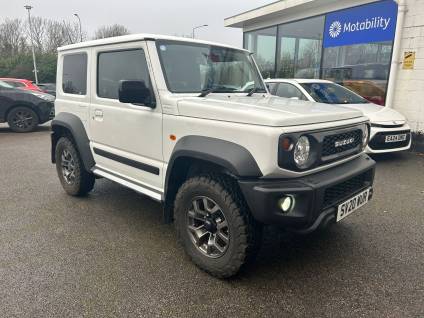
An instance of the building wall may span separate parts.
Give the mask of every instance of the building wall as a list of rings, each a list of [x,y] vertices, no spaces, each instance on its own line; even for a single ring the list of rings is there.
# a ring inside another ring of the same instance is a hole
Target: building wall
[[[393,108],[399,111],[406,116],[413,131],[424,133],[424,0],[406,0],[407,11],[405,15],[404,26],[402,34],[401,51],[400,61],[403,61],[403,53],[409,51],[415,51],[416,58],[413,70],[403,70],[403,63],[398,63],[398,74],[396,82]]]

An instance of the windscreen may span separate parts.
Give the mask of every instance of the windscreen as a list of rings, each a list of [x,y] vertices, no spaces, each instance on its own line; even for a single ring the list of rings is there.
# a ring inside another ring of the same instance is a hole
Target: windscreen
[[[312,97],[315,101],[323,103],[334,104],[354,104],[369,103],[368,101],[355,93],[339,85],[331,83],[302,83],[301,85]]]
[[[249,53],[244,51],[229,48],[185,42],[173,41],[157,41],[157,47],[168,89],[172,92],[177,93],[199,93],[202,91],[211,89],[215,92],[250,92],[253,88],[257,92],[266,92],[264,85],[255,65]]]
[[[14,88],[13,86],[3,81],[0,81],[0,87],[9,88]]]

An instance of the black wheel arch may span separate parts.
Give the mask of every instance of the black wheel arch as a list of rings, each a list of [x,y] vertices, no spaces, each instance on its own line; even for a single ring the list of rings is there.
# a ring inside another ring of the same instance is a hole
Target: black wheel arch
[[[55,151],[57,142],[62,136],[66,136],[71,137],[80,155],[84,165],[85,170],[89,173],[94,166],[95,162],[90,148],[89,139],[87,133],[83,124],[80,118],[74,114],[65,112],[61,112],[52,120],[51,127],[52,131],[51,136],[51,159],[52,163],[55,163]]]
[[[193,175],[203,172],[217,172],[229,175],[234,178],[257,178],[262,177],[262,173],[256,161],[250,152],[244,147],[238,144],[225,140],[203,136],[189,135],[180,139],[175,146],[167,167],[165,179],[165,190],[164,219],[166,223],[172,222],[173,216],[173,203],[178,189],[187,178]]]

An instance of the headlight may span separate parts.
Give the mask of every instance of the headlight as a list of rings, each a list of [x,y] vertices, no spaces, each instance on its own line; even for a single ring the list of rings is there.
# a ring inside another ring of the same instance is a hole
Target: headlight
[[[304,136],[301,136],[298,140],[294,147],[293,158],[296,165],[300,168],[304,166],[305,166],[308,161],[310,153],[310,143],[308,137]]]
[[[362,145],[362,147],[364,150],[367,145],[369,136],[369,129],[370,129],[368,125],[365,125],[365,128],[363,132]]]
[[[37,97],[47,101],[54,101],[54,96],[47,94],[33,92],[32,94]]]

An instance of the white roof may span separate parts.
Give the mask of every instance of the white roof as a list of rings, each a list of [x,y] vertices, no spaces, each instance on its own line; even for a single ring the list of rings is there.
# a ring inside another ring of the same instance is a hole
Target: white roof
[[[264,80],[266,81],[264,82],[269,82],[273,83],[278,82],[297,83],[334,83],[332,82],[327,80],[319,79],[300,79],[294,78],[296,79],[289,79],[277,78],[273,79],[269,78]]]
[[[120,36],[82,42],[73,44],[60,47],[56,50],[61,51],[90,47],[111,44],[123,43],[144,40],[169,40],[187,42],[197,43],[224,47],[247,51],[241,48],[224,44],[213,42],[194,39],[182,37],[169,36],[165,35],[149,34],[133,34],[129,35]]]

